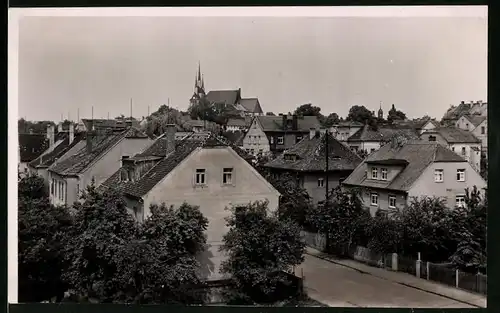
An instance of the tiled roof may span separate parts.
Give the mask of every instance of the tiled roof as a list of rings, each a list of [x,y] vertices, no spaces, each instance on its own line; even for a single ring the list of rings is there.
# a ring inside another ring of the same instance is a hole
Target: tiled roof
[[[240,105],[250,112],[255,113],[263,113],[262,109],[258,100],[258,98],[245,98],[240,100]]]
[[[356,121],[340,121],[332,126],[337,127],[360,127],[364,126],[364,124]]]
[[[417,139],[418,136],[415,130],[411,128],[385,127],[380,127],[376,130],[372,129],[370,126],[366,125],[364,127],[355,132],[352,136],[348,138],[347,142],[370,141],[384,142],[388,140],[393,136],[397,134],[403,135],[409,139]]]
[[[248,126],[247,125],[247,122],[242,118],[243,119],[229,118],[227,124],[225,125],[229,126],[244,127]]]
[[[265,164],[265,167],[287,169],[297,171],[324,171],[326,162],[325,135],[318,135],[312,138],[308,136],[277,157],[277,158]],[[362,160],[358,155],[330,135],[328,135],[329,140],[328,145],[329,156],[328,161],[328,171],[352,170],[358,166]],[[297,159],[290,159],[289,156],[295,157]]]
[[[217,90],[213,91],[209,91],[206,97],[209,103],[225,104],[229,104],[233,105],[237,104],[239,96],[239,90]]]
[[[394,190],[408,191],[412,185],[429,165],[434,162],[466,162],[463,158],[439,144],[416,140],[408,142],[401,147],[396,146],[391,143],[385,145],[367,157],[364,162],[359,165],[343,183],[346,185],[379,188]],[[388,161],[386,160],[399,161],[402,163],[407,163],[399,174],[391,181],[378,181],[367,179],[367,163],[374,162]]]
[[[461,117],[463,115],[467,115],[469,112],[471,108],[471,104],[469,103],[461,103],[457,106],[453,106],[447,110],[447,111],[443,117],[444,120],[449,119],[457,119]]]
[[[239,155],[246,160],[251,159],[246,152],[221,138],[212,134],[202,140],[197,140],[189,137],[180,141],[176,141],[176,150],[172,153],[160,160],[145,174],[138,180],[134,182],[124,182],[120,181],[120,169],[116,172],[101,185],[101,188],[118,188],[119,191],[132,196],[141,197],[145,195],[176,167],[181,162],[193,152],[197,147],[229,146]],[[159,155],[166,150],[163,148],[167,139],[160,138],[148,149],[142,153],[133,157],[152,155]]]
[[[29,163],[30,166],[34,168],[43,168],[50,167],[58,158],[62,156],[77,144],[84,138],[83,133],[75,134],[72,144],[69,144],[69,136],[65,136],[62,142],[55,147],[51,152],[41,155],[37,158]]]
[[[87,166],[104,153],[115,144],[124,138],[148,138],[145,134],[133,127],[120,132],[112,132],[95,137],[92,142],[92,152],[87,151],[87,146],[83,146],[78,152],[64,160],[53,165],[48,169],[61,175],[75,175],[87,168]]]
[[[454,127],[443,127],[439,128],[436,128],[425,132],[425,134],[431,134],[435,133],[440,135],[449,143],[481,143],[481,140],[476,137],[470,131],[464,130]]]
[[[469,115],[465,116],[474,126],[475,127],[479,126],[482,122],[486,120],[488,118],[485,116],[477,115],[473,114],[475,115]]]
[[[282,116],[257,116],[257,118],[262,127],[264,132],[271,131],[283,131],[283,123]],[[312,128],[319,129],[321,125],[317,117],[315,116],[298,116],[298,131],[308,132]],[[288,116],[288,119],[292,119],[292,116]]]
[[[19,134],[18,139],[19,137],[20,161],[23,162],[30,162],[35,159],[43,153],[49,146],[49,142],[45,134]]]

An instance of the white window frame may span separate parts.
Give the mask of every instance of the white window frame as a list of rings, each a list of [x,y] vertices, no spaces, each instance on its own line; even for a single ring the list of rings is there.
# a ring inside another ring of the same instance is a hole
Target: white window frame
[[[434,172],[434,181],[437,182],[444,182],[444,170],[442,169],[435,169]],[[440,179],[437,178],[440,177]]]
[[[195,185],[205,185],[206,183],[206,169],[196,169],[195,172]]]
[[[457,169],[457,181],[461,182],[465,182],[466,178],[465,175],[465,169]]]
[[[396,196],[392,195],[389,195],[388,199],[389,207],[390,208],[396,208]],[[392,206],[391,204],[391,200],[393,200],[394,204]]]
[[[378,206],[378,194],[373,192],[370,195],[370,202],[371,206]],[[376,201],[373,200],[375,199]]]
[[[460,207],[465,207],[466,203],[465,205],[465,195],[456,195],[455,198],[455,206]]]
[[[381,180],[382,180],[386,181],[388,177],[388,169],[386,168],[382,168],[381,171]]]
[[[324,187],[324,178],[318,178],[318,179],[317,183],[318,187],[322,188],[320,187]]]
[[[278,136],[277,139],[277,144],[283,145],[284,143],[284,137],[282,136]]]
[[[378,179],[378,168],[374,167],[371,170],[371,179]]]
[[[233,183],[233,169],[232,167],[230,168],[223,168],[223,170],[222,181],[224,185],[232,185]]]
[[[270,143],[270,144],[274,144],[274,137],[272,136],[270,136],[270,141],[269,139]]]

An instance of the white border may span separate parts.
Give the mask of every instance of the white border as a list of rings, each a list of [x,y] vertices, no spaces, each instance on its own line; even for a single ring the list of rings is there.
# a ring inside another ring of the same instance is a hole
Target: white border
[[[295,17],[437,17],[478,17],[485,18],[489,15],[487,6],[389,6],[380,7],[360,6],[358,7],[227,7],[159,8],[144,7],[136,8],[17,8],[9,9],[8,16],[8,130],[9,137],[8,144],[8,194],[8,303],[17,303],[18,284],[17,271],[17,253],[18,245],[17,234],[18,230],[17,217],[17,167],[13,164],[18,164],[18,138],[17,134],[18,104],[18,49],[19,21],[21,17],[30,16],[54,16],[121,17],[133,16],[138,17],[156,16],[185,17]]]

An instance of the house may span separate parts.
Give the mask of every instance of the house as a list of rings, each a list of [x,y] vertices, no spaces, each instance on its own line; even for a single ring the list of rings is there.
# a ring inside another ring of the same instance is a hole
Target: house
[[[28,173],[28,163],[29,163],[39,157],[39,156],[50,148],[54,146],[54,138],[50,139],[49,135],[40,134],[24,133],[20,133],[18,136],[19,151],[18,152],[19,156],[18,171],[21,173]],[[48,128],[54,132],[54,126],[49,124]]]
[[[481,141],[481,149],[484,155],[487,155],[488,139],[488,125],[487,116],[472,114],[474,115],[464,115],[460,117],[456,124],[456,127],[461,129],[470,131],[475,136]]]
[[[444,115],[441,122],[446,126],[450,126],[455,125],[459,118],[464,115],[476,115],[487,116],[487,103],[483,102],[480,100],[475,103],[474,101],[470,101],[470,103],[465,103],[465,101],[461,101],[461,103],[457,106],[452,105],[447,111]]]
[[[175,141],[175,130],[170,129],[143,152],[133,156],[122,158],[122,166],[100,188],[116,188],[124,197],[128,210],[141,222],[150,215],[150,205],[164,203],[178,207],[184,202],[199,206],[202,213],[209,221],[207,232],[207,249],[199,258],[204,267],[203,274],[209,280],[222,278],[219,269],[224,256],[219,250],[223,236],[228,230],[225,219],[231,214],[226,208],[260,200],[268,200],[270,210],[277,210],[280,195],[276,189],[259,174],[247,160],[248,156],[245,152],[219,137],[212,134],[203,140],[189,138]]]
[[[250,127],[252,120],[253,119],[249,116],[245,116],[244,118],[229,118],[227,122],[225,127],[226,131],[245,131]]]
[[[417,139],[418,137],[417,131],[413,128],[399,127],[395,125],[391,126],[382,126],[375,129],[368,125],[365,125],[361,128],[357,132],[347,139],[347,144],[352,150],[357,151],[364,151],[367,153],[372,153],[377,150],[395,135],[398,134],[404,135],[407,139]]]
[[[275,175],[285,172],[293,174],[297,179],[298,184],[306,190],[315,204],[320,201],[324,201],[326,192],[326,176],[325,172],[326,166],[326,138],[328,138],[328,189],[330,190],[340,185],[343,180],[348,177],[355,168],[360,164],[362,160],[358,155],[336,139],[332,134],[328,134],[312,129],[309,135],[283,153],[275,159],[264,165]]]
[[[74,124],[70,124],[67,135],[61,128],[61,132],[58,132],[59,138],[56,143],[54,138],[50,138],[48,142],[55,142],[53,149],[49,149],[34,160],[28,164],[29,172],[37,175],[43,177],[46,183],[49,184],[49,179],[48,168],[57,162],[63,160],[77,152],[85,144],[83,141],[84,135],[81,131],[75,134],[74,129]],[[48,136],[55,136],[54,132],[49,132]]]
[[[296,144],[310,133],[310,129],[320,129],[320,123],[316,116],[281,115],[283,116],[258,116],[253,119],[252,123],[243,140],[243,149],[254,155],[259,154],[280,153]]]
[[[238,112],[242,116],[258,116],[263,115],[263,111],[260,104],[258,98],[241,98],[241,87],[237,90],[217,90],[209,91],[206,96],[206,100],[212,105],[220,105],[224,106],[228,110]]]
[[[478,171],[480,170],[481,144],[481,140],[476,137],[472,132],[458,128],[452,127],[440,127],[426,132],[421,135],[422,139],[429,142],[436,142],[441,144],[452,151],[458,154],[471,163],[472,167]]]
[[[341,141],[345,141],[351,136],[364,126],[364,124],[354,121],[341,121],[330,128],[331,133],[334,135],[337,140]]]
[[[479,189],[486,188],[486,182],[471,166],[466,160],[436,142],[429,142],[421,140],[414,140],[406,142],[402,139],[395,139],[367,157],[352,173],[343,183],[344,188],[359,188],[364,203],[373,216],[379,210],[385,211],[404,208],[416,197],[439,197],[444,199],[449,207],[465,204],[465,189],[475,186]]]
[[[439,122],[438,122],[433,119],[429,118],[425,118],[420,120],[414,121],[414,127],[419,135],[429,130],[436,129],[434,128],[440,127]]]
[[[122,156],[132,155],[141,151],[149,146],[152,142],[150,138],[133,126],[125,129],[99,128],[94,128],[92,124],[92,120],[88,120],[86,127],[91,130],[86,133],[84,142],[75,153],[62,160],[56,162],[48,168],[48,177],[50,184],[50,200],[52,204],[59,205],[69,205],[78,200],[79,193],[94,181],[95,185],[98,186],[116,171],[120,168],[120,161]]]

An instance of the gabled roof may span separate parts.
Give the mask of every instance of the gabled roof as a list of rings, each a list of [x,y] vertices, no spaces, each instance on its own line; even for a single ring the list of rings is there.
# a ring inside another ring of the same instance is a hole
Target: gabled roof
[[[242,118],[243,119],[229,118],[227,124],[225,125],[229,126],[242,127],[246,127],[247,125],[247,124],[246,120]]]
[[[464,117],[476,127],[480,125],[480,124],[484,121],[488,118],[485,116],[477,115],[473,114],[475,115],[466,115],[462,116]]]
[[[141,197],[145,195],[196,149],[200,147],[206,148],[220,146],[229,146],[242,158],[249,162],[251,158],[246,152],[220,137],[210,134],[209,136],[201,140],[194,139],[190,136],[180,141],[176,141],[176,150],[168,155],[165,155],[166,138],[163,137],[156,140],[154,144],[148,149],[142,153],[135,156],[136,157],[157,156],[163,154],[163,158],[156,163],[151,169],[138,180],[133,182],[126,182],[120,181],[120,173],[121,169],[116,172],[103,183],[100,188],[116,188],[121,192],[136,197]]]
[[[43,153],[49,146],[49,142],[45,134],[19,134],[18,139],[19,137],[20,162],[30,162],[35,159]]]
[[[365,125],[346,140],[349,142],[364,142],[369,141],[384,142],[388,140],[393,136],[399,134],[404,136],[410,139],[417,139],[418,136],[414,128],[380,127],[376,130],[367,125]]]
[[[256,118],[262,127],[264,132],[271,131],[283,131],[283,123],[282,116],[258,116],[254,118]],[[298,131],[309,132],[311,128],[319,129],[321,125],[317,117],[315,116],[299,116],[297,120],[298,122]],[[287,119],[292,119],[292,116],[288,116]]]
[[[263,113],[262,109],[259,102],[258,98],[246,98],[240,100],[240,105],[250,112],[255,113],[259,113],[259,114]]]
[[[55,147],[51,152],[41,155],[37,158],[29,163],[29,166],[35,168],[46,168],[51,166],[56,160],[62,156],[77,144],[84,138],[83,133],[77,133],[74,138],[71,144],[69,142],[69,136],[65,136],[62,142]]]
[[[364,126],[364,124],[356,121],[339,121],[339,122],[333,125],[333,127],[344,127],[355,128]]]
[[[481,143],[481,140],[476,137],[469,131],[454,127],[439,127],[441,128],[436,128],[425,132],[425,134],[438,134],[442,136],[448,143]]]
[[[209,91],[206,97],[209,103],[226,104],[236,105],[239,99],[240,95],[239,96],[240,92],[239,90],[216,90],[212,91]]]
[[[112,132],[96,136],[92,141],[92,151],[89,152],[86,145],[83,147],[73,155],[49,167],[49,170],[59,174],[60,175],[75,175],[80,173],[84,170],[96,159],[105,153],[114,145],[124,138],[148,138],[148,136],[137,129],[133,127],[119,132]]]
[[[308,136],[277,157],[277,158],[265,164],[265,167],[291,170],[296,171],[324,171],[326,163],[326,146],[325,135],[315,135],[312,139]],[[329,153],[328,162],[328,170],[333,171],[352,170],[358,166],[362,160],[359,156],[343,144],[336,140],[332,135],[328,135],[328,149]],[[294,159],[286,158],[289,156],[294,156]]]
[[[386,144],[378,150],[368,156],[351,174],[343,183],[346,185],[366,187],[381,188],[393,190],[408,191],[414,183],[422,174],[429,165],[434,162],[468,162],[460,156],[437,143],[431,143],[424,141],[414,140],[408,142],[402,147],[395,146],[391,143]],[[367,178],[368,163],[372,162],[379,163],[387,160],[398,161],[403,170],[391,181],[386,181],[372,180]]]

